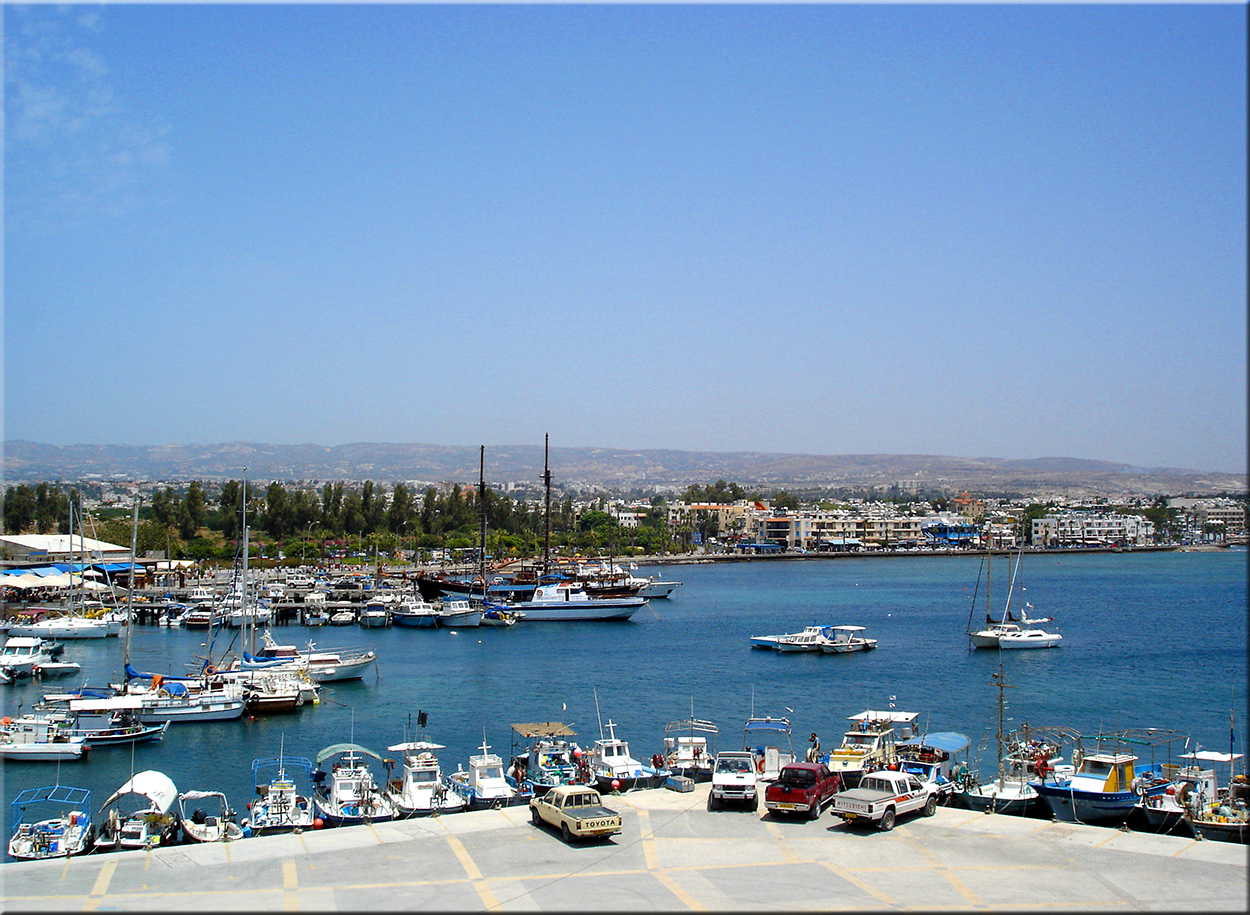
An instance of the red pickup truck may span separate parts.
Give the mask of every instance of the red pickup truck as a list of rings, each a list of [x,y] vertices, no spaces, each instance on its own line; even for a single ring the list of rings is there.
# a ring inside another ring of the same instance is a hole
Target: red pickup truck
[[[818,818],[822,808],[828,805],[841,786],[839,776],[829,771],[821,762],[793,762],[784,767],[775,781],[768,785],[765,794],[765,806],[771,813],[804,814],[810,819]]]

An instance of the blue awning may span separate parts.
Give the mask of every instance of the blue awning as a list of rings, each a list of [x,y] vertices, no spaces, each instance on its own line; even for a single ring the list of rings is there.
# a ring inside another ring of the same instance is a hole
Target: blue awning
[[[955,732],[936,732],[923,735],[918,742],[949,753],[957,753],[967,747],[971,739],[966,735]]]

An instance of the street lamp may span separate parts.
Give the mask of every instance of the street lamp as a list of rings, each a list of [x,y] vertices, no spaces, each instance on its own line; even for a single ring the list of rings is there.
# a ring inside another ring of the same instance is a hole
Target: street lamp
[[[314,522],[309,522],[305,527],[306,532],[305,537],[301,539],[301,566],[305,565],[305,560],[307,540]]]

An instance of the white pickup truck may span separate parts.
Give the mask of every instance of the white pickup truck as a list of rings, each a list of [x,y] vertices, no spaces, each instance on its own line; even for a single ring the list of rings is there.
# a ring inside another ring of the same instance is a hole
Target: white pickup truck
[[[563,839],[567,842],[575,838],[607,838],[622,831],[622,819],[620,814],[603,806],[600,794],[593,788],[583,785],[567,784],[553,787],[542,796],[533,798],[529,803],[533,825],[540,826],[547,823],[559,829]]]
[[[884,832],[892,829],[898,816],[920,810],[925,817],[934,815],[938,802],[938,794],[935,788],[922,784],[915,775],[901,771],[881,770],[864,775],[858,787],[834,795],[831,806],[831,812],[849,824],[876,822],[878,828]]]

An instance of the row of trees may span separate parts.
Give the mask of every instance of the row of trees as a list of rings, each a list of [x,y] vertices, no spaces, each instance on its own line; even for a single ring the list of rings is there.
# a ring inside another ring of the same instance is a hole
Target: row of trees
[[[327,483],[319,493],[299,488],[291,490],[276,482],[263,487],[246,483],[247,521],[254,554],[318,559],[337,549],[357,549],[371,555],[386,555],[400,549],[414,551],[476,546],[480,539],[482,504],[477,488],[456,486],[443,493],[431,486],[419,497],[402,483],[389,490],[369,480],[361,488],[349,488],[342,482]],[[232,558],[242,534],[244,483],[236,479],[223,484],[218,497],[210,500],[203,485],[195,480],[181,493],[168,486],[160,490],[141,508],[137,544],[139,552],[161,551],[171,558]],[[690,547],[693,528],[667,529],[663,508],[653,508],[637,529],[622,530],[615,517],[599,508],[576,517],[571,495],[551,502],[551,541],[553,549],[646,553]],[[545,505],[518,500],[489,488],[483,490],[489,551],[494,556],[533,556],[542,552],[545,536]],[[62,493],[48,485],[10,487],[4,495],[3,515],[7,531],[65,532],[68,528],[68,506],[78,492]],[[130,544],[131,513],[115,511],[90,523],[87,535],[112,543]]]

